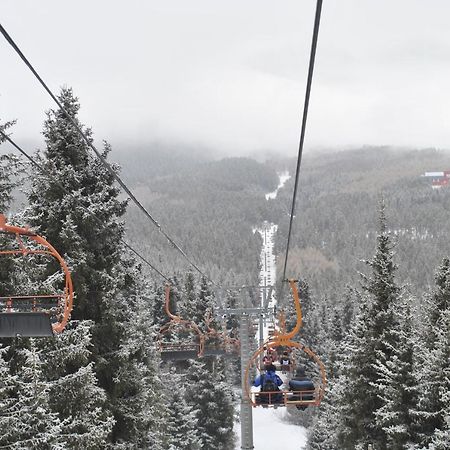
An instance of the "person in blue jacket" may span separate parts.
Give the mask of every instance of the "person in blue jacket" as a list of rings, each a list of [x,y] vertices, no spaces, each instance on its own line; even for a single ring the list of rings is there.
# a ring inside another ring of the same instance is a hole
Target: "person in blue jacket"
[[[291,400],[304,401],[310,401],[314,399],[314,393],[315,387],[312,381],[306,375],[304,367],[298,367],[296,371],[295,375],[289,382],[289,387],[291,391],[295,391],[295,395],[291,397]],[[296,408],[302,410],[307,409],[307,405],[300,405]]]
[[[276,370],[275,365],[271,364],[265,367],[265,373],[258,376],[255,380],[253,384],[256,387],[261,386],[261,392],[268,392],[268,394],[261,394],[257,396],[257,402],[267,404],[278,403],[282,401],[283,397],[281,393],[273,393],[280,390],[279,388],[283,383],[282,379],[276,374]]]

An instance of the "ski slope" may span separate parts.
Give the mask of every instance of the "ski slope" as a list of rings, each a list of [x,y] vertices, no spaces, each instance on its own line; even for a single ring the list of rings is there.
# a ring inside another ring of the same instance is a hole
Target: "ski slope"
[[[306,447],[306,429],[302,427],[283,421],[283,416],[287,413],[285,408],[271,409],[273,408],[253,408],[253,428],[254,450],[304,450]],[[241,445],[240,440],[240,423],[235,423],[235,430],[237,437],[236,450],[239,450]]]
[[[291,178],[288,171],[279,174],[279,183],[275,191],[265,194],[265,196],[266,200],[273,199],[275,199],[277,195],[279,190],[283,187],[287,180]]]
[[[253,437],[255,450],[273,450],[277,449],[290,450],[301,450],[305,448],[306,444],[306,429],[282,420],[287,413],[285,408],[253,408]],[[274,286],[276,278],[276,260],[274,252],[274,239],[278,225],[271,223],[265,222],[261,228],[257,228],[253,231],[259,232],[263,240],[263,244],[260,256],[261,269],[260,276],[260,286]],[[279,174],[280,181],[276,190],[272,193],[266,194],[266,200],[275,199],[279,190],[290,177],[288,172]],[[263,324],[263,336],[265,341],[268,337],[270,325],[274,326],[272,322],[265,321]],[[240,439],[240,423],[235,423],[235,431],[237,438],[236,449],[240,449],[241,444]],[[276,306],[276,300],[274,292],[272,292],[269,299],[269,308]],[[261,306],[263,306],[264,298],[264,293],[261,296]],[[258,341],[260,335],[258,330],[255,337]]]
[[[260,278],[260,286],[270,287],[274,285],[276,277],[276,259],[273,251],[274,247],[274,236],[278,226],[272,223],[265,222],[262,228],[257,228],[256,230],[261,236],[263,240],[263,244],[260,256],[260,263],[261,267]],[[266,295],[270,295],[268,302],[269,309],[273,308],[276,304],[276,300],[274,292],[267,289],[261,291],[260,306],[263,307]],[[268,339],[270,326],[274,323],[265,319],[263,322],[263,331],[262,335],[264,341]],[[259,341],[260,334],[259,329],[255,336],[257,341]]]

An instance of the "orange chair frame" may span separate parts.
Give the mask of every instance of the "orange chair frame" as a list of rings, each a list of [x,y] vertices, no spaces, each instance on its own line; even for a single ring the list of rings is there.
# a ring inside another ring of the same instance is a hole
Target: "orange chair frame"
[[[205,336],[196,324],[191,321],[182,319],[182,318],[174,314],[170,310],[170,284],[167,283],[165,287],[165,304],[164,308],[166,313],[170,319],[170,321],[162,327],[159,332],[159,336],[158,347],[161,352],[168,349],[167,344],[163,343],[161,338],[164,334],[168,333],[177,327],[184,327],[184,328],[194,332],[198,337],[198,345],[195,344],[196,349],[198,349],[198,357],[203,356],[205,344]],[[173,344],[173,348],[170,348],[171,351],[176,350],[181,347],[182,350],[194,348],[194,344],[191,346],[185,346],[183,349],[181,344]]]
[[[63,258],[58,252],[47,240],[33,232],[28,228],[24,228],[7,225],[5,216],[0,213],[0,232],[15,235],[20,249],[14,250],[0,250],[0,255],[21,255],[25,256],[34,254],[45,255],[53,257],[58,261],[65,276],[65,285],[63,294],[47,295],[19,296],[14,296],[2,297],[1,300],[6,300],[9,305],[8,309],[11,309],[14,301],[33,299],[50,298],[56,298],[60,299],[60,306],[62,306],[62,313],[57,318],[57,322],[52,324],[53,331],[56,333],[62,332],[66,326],[70,318],[71,312],[73,308],[73,299],[74,295],[71,275],[67,265]],[[46,250],[40,250],[27,248],[22,239],[22,235],[46,248]]]
[[[308,347],[298,342],[292,340],[301,328],[303,319],[296,281],[297,280],[288,280],[292,291],[297,318],[296,324],[291,332],[279,331],[275,330],[274,335],[255,352],[250,359],[245,370],[245,377],[247,381],[245,388],[248,400],[254,407],[259,406],[319,406],[323,398],[327,383],[327,379],[325,367],[319,357]],[[302,391],[304,396],[314,394],[314,400],[301,400],[302,395],[300,394],[300,400],[296,401],[288,401],[291,394],[299,394],[297,391],[279,391],[268,394],[278,394],[283,396],[283,402],[272,405],[257,403],[257,397],[269,393],[251,392],[250,387],[250,378],[251,368],[258,367],[261,356],[267,348],[275,348],[279,346],[296,348],[303,351],[316,363],[319,368],[321,381],[319,386],[316,387],[315,391]]]

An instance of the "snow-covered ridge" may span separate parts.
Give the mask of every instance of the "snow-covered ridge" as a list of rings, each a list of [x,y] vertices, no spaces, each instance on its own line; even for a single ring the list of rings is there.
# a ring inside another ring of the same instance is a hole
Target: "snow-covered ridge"
[[[284,171],[286,172],[278,173],[279,179],[279,184],[276,189],[276,190],[270,193],[265,194],[265,196],[266,200],[273,199],[275,199],[278,193],[278,192],[291,177],[288,171]]]

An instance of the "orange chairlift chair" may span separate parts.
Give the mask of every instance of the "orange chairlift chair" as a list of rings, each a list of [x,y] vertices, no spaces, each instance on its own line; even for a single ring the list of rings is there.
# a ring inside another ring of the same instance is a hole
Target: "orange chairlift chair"
[[[64,276],[64,287],[62,291],[49,294],[38,294],[4,295],[0,296],[0,337],[47,337],[63,331],[69,319],[73,306],[73,288],[71,276],[65,261],[53,246],[42,237],[27,228],[23,228],[7,225],[5,216],[0,213],[0,232],[14,236],[17,244],[16,248],[8,249],[0,249],[0,255],[12,257],[21,256],[25,258],[34,255],[41,255],[55,258],[59,263]]]
[[[194,359],[203,356],[205,344],[205,336],[194,322],[188,320],[184,320],[170,311],[170,285],[166,283],[165,290],[165,312],[171,320],[160,329],[158,341],[158,348],[161,354],[161,360],[181,360]],[[164,340],[164,337],[174,331],[176,328],[183,329],[195,334],[195,338],[189,342],[173,342]]]
[[[324,395],[327,382],[326,371],[324,365],[317,355],[308,347],[299,342],[293,341],[294,336],[298,333],[302,325],[302,314],[296,280],[288,280],[292,291],[297,318],[296,324],[294,328],[291,332],[279,331],[275,330],[273,336],[258,349],[251,357],[245,371],[246,383],[246,396],[253,407],[260,406],[268,407],[273,406],[295,406],[299,408],[310,406],[316,406],[320,405]],[[306,390],[287,390],[268,392],[251,392],[251,376],[259,367],[261,356],[267,349],[279,347],[297,349],[303,351],[319,367],[320,379],[314,384],[314,389]]]

